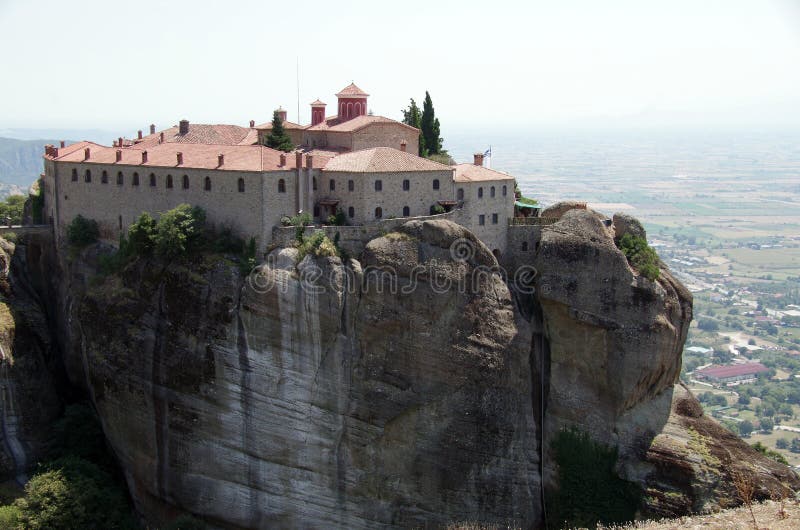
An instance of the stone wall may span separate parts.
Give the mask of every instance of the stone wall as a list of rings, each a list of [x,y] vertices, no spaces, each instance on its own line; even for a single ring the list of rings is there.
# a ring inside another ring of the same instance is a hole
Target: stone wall
[[[463,188],[463,206],[454,221],[469,229],[493,251],[497,251],[501,259],[506,250],[508,219],[513,217],[514,189],[513,180],[506,179],[494,181],[466,182],[455,182],[456,197],[460,196],[458,190]],[[505,185],[505,195],[502,193]],[[491,195],[494,187],[494,196]],[[483,215],[483,224],[480,223]],[[482,196],[479,190],[483,190]]]
[[[510,278],[513,277],[515,271],[524,265],[532,265],[541,238],[542,230],[546,225],[509,225],[507,228],[507,244],[505,252],[501,257],[500,263],[506,270]]]
[[[351,147],[354,151],[381,146],[386,146],[401,150],[402,141],[406,143],[406,151],[417,156],[418,152],[419,131],[397,123],[373,123],[353,133]]]

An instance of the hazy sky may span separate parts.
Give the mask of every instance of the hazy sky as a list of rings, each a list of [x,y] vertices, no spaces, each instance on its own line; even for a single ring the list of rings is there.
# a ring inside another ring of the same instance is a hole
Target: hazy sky
[[[121,128],[126,135],[152,122],[166,127],[185,117],[194,123],[245,123],[267,121],[278,104],[289,109],[289,120],[297,121],[296,60],[300,63],[300,122],[310,121],[309,102],[319,97],[334,110],[335,93],[353,80],[369,93],[373,113],[397,118],[411,96],[420,101],[429,89],[445,132],[449,130],[508,127],[637,126],[800,126],[800,0],[702,1],[465,1],[336,2],[304,1],[79,1],[0,0],[0,127]]]

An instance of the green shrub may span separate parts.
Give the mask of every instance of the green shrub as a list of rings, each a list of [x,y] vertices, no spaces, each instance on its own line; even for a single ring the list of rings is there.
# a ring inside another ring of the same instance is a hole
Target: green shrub
[[[147,256],[153,253],[155,245],[155,239],[157,224],[156,220],[147,212],[143,212],[137,219],[128,229],[128,250],[132,255],[141,256]]]
[[[290,218],[289,221],[290,225],[296,227],[296,231],[295,238],[297,241],[302,243],[306,226],[310,225],[312,221],[311,215],[306,212],[304,212]]]
[[[156,226],[154,237],[154,249],[157,256],[167,259],[173,259],[198,249],[203,238],[205,223],[205,211],[198,207],[193,207],[187,204],[182,204],[161,214]]]
[[[444,207],[438,204],[435,204],[431,206],[430,210],[430,214],[433,215],[437,215],[445,213],[445,211]]]
[[[325,233],[321,231],[317,231],[304,240],[298,242],[299,260],[302,260],[305,256],[310,254],[317,257],[332,256],[338,256],[339,253],[335,244],[327,237]]]
[[[642,493],[639,486],[621,479],[614,470],[617,459],[617,451],[593,440],[587,434],[574,429],[560,431],[552,443],[553,450],[558,469],[558,490],[548,495],[548,525],[554,528],[569,527],[594,527],[599,523],[607,524],[622,523],[633,520],[641,501]]]
[[[33,224],[39,224],[44,223],[44,217],[43,213],[44,209],[44,201],[43,184],[41,178],[34,187],[33,193],[30,194],[29,199],[31,202],[31,213]]]
[[[18,225],[22,223],[23,212],[26,199],[26,197],[22,195],[11,195],[0,201],[0,225],[8,227],[9,219],[11,224]]]
[[[162,530],[206,530],[207,527],[205,523],[189,515],[181,515],[165,526]]]
[[[15,501],[14,505],[19,511],[19,526],[28,529],[112,529],[135,528],[127,500],[122,490],[114,483],[109,474],[88,461],[74,457],[68,457],[45,464],[31,479],[25,487],[26,496]]]
[[[17,244],[18,240],[18,235],[14,232],[7,232],[2,236],[6,241]]]
[[[657,279],[660,275],[659,260],[657,253],[647,243],[646,238],[635,236],[625,233],[619,242],[619,247],[627,259],[631,266],[638,270],[641,275],[653,281]]]
[[[529,198],[521,196],[515,200],[523,204],[534,206],[538,205],[538,200]]]
[[[337,209],[336,214],[328,216],[326,224],[331,225],[337,226],[341,226],[345,225],[347,221],[344,213],[341,209]]]
[[[8,505],[6,506],[0,506],[0,529],[5,530],[9,530],[18,528],[20,524],[20,509],[14,505]]]
[[[70,244],[76,247],[84,247],[97,241],[99,237],[99,227],[95,220],[86,218],[79,214],[73,220],[67,227],[67,238]]]

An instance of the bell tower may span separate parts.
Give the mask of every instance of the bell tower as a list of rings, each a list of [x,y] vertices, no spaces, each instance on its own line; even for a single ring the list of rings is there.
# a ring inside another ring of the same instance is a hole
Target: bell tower
[[[311,124],[312,126],[316,125],[325,121],[325,114],[326,104],[318,99],[311,103]]]
[[[336,94],[338,100],[337,107],[338,117],[340,122],[347,121],[356,117],[367,114],[367,97],[370,95],[352,83]]]

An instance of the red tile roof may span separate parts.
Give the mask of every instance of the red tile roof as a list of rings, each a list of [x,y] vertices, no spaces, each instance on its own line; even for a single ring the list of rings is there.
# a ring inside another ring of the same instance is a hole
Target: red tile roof
[[[471,182],[486,181],[511,180],[515,179],[511,175],[473,164],[463,163],[455,166],[456,171],[454,180],[457,182]]]
[[[302,125],[291,122],[287,120],[283,122],[284,129],[305,129],[308,127]],[[260,130],[272,130],[272,121],[266,122],[260,125],[255,126],[255,129]]]
[[[354,132],[369,126],[376,124],[395,124],[416,131],[417,129],[406,124],[382,116],[370,115],[362,115],[346,121],[340,122],[337,116],[327,118],[324,122],[306,128],[310,131],[323,131],[321,130],[336,132]]]
[[[349,172],[402,172],[425,171],[452,171],[451,167],[405,152],[387,147],[378,147],[342,154],[331,159],[324,167],[324,171]]]
[[[309,105],[314,106],[326,106],[326,103],[323,102],[319,99],[317,99]]]
[[[90,159],[85,162],[83,148],[63,155],[59,154],[57,161],[152,167],[212,169],[235,171],[281,171],[295,168],[295,154],[286,152],[286,166],[280,166],[280,152],[264,146],[256,145],[227,145],[166,143],[147,146],[146,149],[135,147],[122,149],[122,160],[116,163],[116,153],[119,149],[83,141],[81,147],[90,147]],[[183,153],[183,164],[177,165],[177,152]],[[142,164],[142,154],[145,149],[148,153],[148,161]],[[220,153],[225,157],[222,165],[217,164]]]
[[[368,94],[358,87],[353,83],[352,83],[346,87],[336,94],[337,97],[366,97],[370,95]]]
[[[252,144],[252,128],[226,124],[198,124],[190,123],[188,133],[184,135],[179,134],[179,126],[174,126],[169,128],[151,135],[144,136],[142,140],[133,140],[133,145],[140,147],[148,147],[159,143],[161,132],[163,132],[165,143],[231,145],[247,145]]]
[[[697,371],[695,375],[701,375],[717,379],[748,375],[753,375],[767,371],[769,371],[767,367],[760,363],[743,363],[745,364],[740,364],[724,366],[713,366]]]

